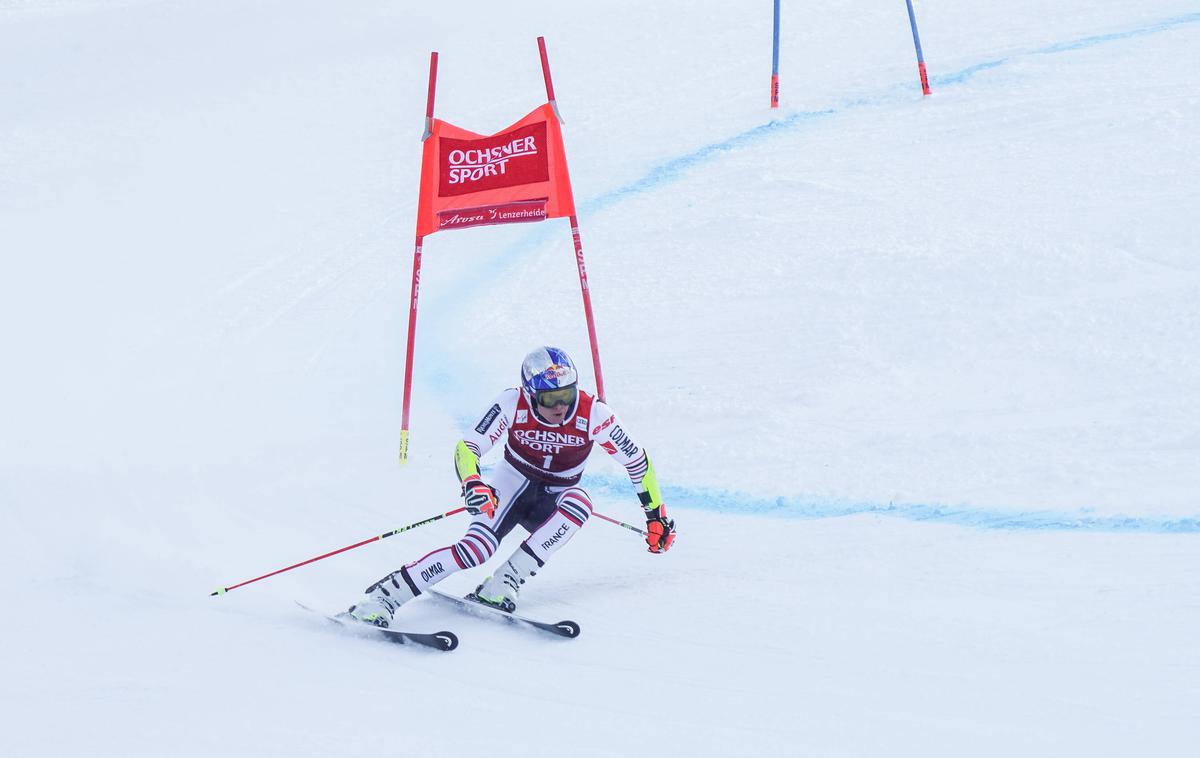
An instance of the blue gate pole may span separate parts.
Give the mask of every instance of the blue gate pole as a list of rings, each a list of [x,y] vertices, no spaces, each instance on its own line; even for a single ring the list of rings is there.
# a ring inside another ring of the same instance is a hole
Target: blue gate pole
[[[919,73],[923,93],[926,97],[931,94],[919,35],[912,0],[906,0],[908,14],[917,56]]]

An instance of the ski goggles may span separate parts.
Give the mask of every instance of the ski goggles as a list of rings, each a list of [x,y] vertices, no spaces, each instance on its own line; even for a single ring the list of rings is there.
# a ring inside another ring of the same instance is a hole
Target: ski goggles
[[[550,390],[546,390],[538,391],[535,395],[536,402],[542,407],[551,408],[562,406],[568,406],[575,402],[577,394],[577,388],[573,385],[567,387]]]

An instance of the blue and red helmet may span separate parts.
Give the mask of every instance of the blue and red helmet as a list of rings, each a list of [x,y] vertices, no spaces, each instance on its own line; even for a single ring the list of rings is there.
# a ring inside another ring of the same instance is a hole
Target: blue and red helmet
[[[530,400],[547,407],[559,405],[569,405],[574,402],[577,392],[578,375],[572,360],[565,351],[555,347],[543,346],[529,353],[524,359],[521,369],[521,387],[528,395]]]

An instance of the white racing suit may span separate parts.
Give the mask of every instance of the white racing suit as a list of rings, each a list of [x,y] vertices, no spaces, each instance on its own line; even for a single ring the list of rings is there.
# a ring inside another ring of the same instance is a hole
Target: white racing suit
[[[540,567],[585,525],[592,513],[591,499],[578,485],[593,445],[599,445],[625,467],[645,507],[660,505],[662,501],[655,475],[645,451],[630,438],[609,406],[580,390],[574,405],[562,424],[552,425],[540,420],[523,392],[515,388],[503,391],[473,428],[469,429],[457,446],[454,463],[460,481],[479,472],[479,459],[503,440],[505,455],[485,479],[495,490],[498,502],[493,519],[482,513],[473,517],[465,535],[456,543],[433,551],[392,575],[392,582],[402,578],[414,596],[459,570],[480,566],[495,554],[501,540],[518,524],[530,534],[520,547]]]

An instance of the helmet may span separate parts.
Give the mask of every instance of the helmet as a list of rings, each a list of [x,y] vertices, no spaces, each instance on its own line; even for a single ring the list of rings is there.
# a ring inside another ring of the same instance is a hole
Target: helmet
[[[565,351],[555,347],[543,346],[529,353],[524,359],[521,370],[521,386],[531,400],[547,407],[558,405],[569,405],[575,401],[578,376],[572,360]]]

